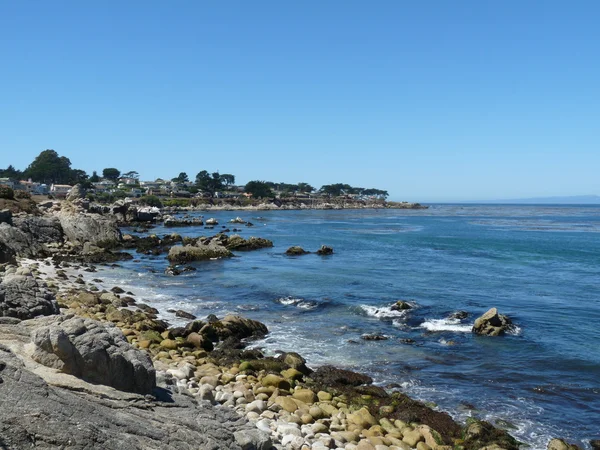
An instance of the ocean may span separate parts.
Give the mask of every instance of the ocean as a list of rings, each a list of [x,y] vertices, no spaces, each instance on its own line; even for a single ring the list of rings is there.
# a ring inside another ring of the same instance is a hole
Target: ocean
[[[339,210],[228,212],[202,213],[205,218],[216,217],[220,223],[213,231],[197,227],[175,228],[157,227],[150,232],[160,235],[176,232],[185,236],[212,235],[224,226],[241,228],[242,237],[256,236],[272,239],[275,247],[251,252],[238,252],[235,258],[193,264],[198,270],[178,276],[165,275],[166,256],[140,256],[98,274],[107,286],[127,286],[144,302],[161,309],[161,316],[175,325],[179,320],[167,309],[183,309],[200,317],[238,313],[264,322],[271,331],[267,338],[254,344],[271,354],[279,350],[300,352],[312,366],[332,364],[371,374],[379,386],[392,386],[436,406],[461,421],[471,416],[486,419],[503,428],[534,449],[545,449],[550,437],[561,437],[589,448],[588,439],[600,438],[600,206],[431,205],[428,210]],[[479,337],[470,333],[474,319],[493,306],[513,320],[516,331],[503,337]],[[332,256],[306,255],[288,258],[283,252],[294,244],[313,252],[324,244],[334,247]],[[389,308],[396,300],[407,300],[414,308],[400,313]],[[227,223],[236,215],[255,224],[252,228]],[[367,341],[360,337],[365,334],[380,334],[388,340]],[[459,310],[467,313],[464,319],[451,318]]]

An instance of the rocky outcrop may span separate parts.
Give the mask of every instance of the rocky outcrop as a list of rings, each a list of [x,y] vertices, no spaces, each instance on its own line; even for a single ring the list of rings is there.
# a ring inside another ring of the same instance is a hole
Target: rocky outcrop
[[[316,253],[319,255],[324,255],[322,256],[329,255],[330,255],[334,253],[334,251],[332,247],[324,245],[322,245],[317,251]]]
[[[213,218],[210,218],[206,220],[206,225],[213,226],[218,224],[219,223],[217,219]]]
[[[492,308],[475,320],[472,330],[473,333],[481,335],[494,336],[502,335],[514,328],[510,319],[506,316],[498,313],[497,308]]]
[[[565,441],[561,439],[557,438],[553,439],[548,443],[547,450],[580,450],[578,446],[576,445],[569,444]]]
[[[36,347],[32,358],[39,363],[59,370],[90,382],[111,386],[120,390],[144,394],[151,393],[156,383],[154,367],[148,354],[133,348],[116,326],[103,324],[94,320],[71,316],[57,316],[40,320],[40,327],[33,332],[32,338]]]
[[[230,250],[243,251],[247,251],[273,247],[273,242],[267,239],[252,236],[251,238],[245,239],[238,235],[233,235],[229,237],[222,235],[226,238],[222,240],[222,241],[226,248]]]
[[[57,217],[49,216],[35,216],[29,215],[27,216],[15,217],[13,220],[13,225],[28,235],[35,242],[44,244],[55,243],[63,243],[64,234],[60,222]]]
[[[5,274],[0,285],[0,316],[4,316],[13,317],[21,319],[28,319],[43,315],[49,315],[58,314],[59,309],[52,293],[46,288],[45,284],[39,282],[27,271],[23,269],[17,269],[11,268]]]
[[[80,184],[77,184],[71,188],[66,197],[66,200],[72,202],[76,200],[85,198],[87,192],[86,191]]]
[[[0,210],[0,223],[8,223],[10,226],[12,223],[12,213],[11,211],[7,209],[2,209],[4,210]]]
[[[225,247],[218,239],[208,239],[203,241],[199,241],[194,245],[174,246],[170,249],[167,257],[170,262],[174,264],[183,264],[194,261],[198,261],[222,258],[234,256],[233,255],[230,250]]]
[[[302,247],[298,246],[292,246],[287,249],[285,253],[289,256],[298,256],[310,253],[310,252],[304,250]]]
[[[220,321],[212,324],[220,340],[224,340],[231,337],[238,339],[243,339],[252,337],[257,338],[263,337],[268,333],[268,329],[263,323],[250,319],[235,315],[227,315]]]
[[[31,258],[43,256],[44,250],[43,246],[30,235],[18,228],[5,223],[0,223],[0,253],[6,256],[2,257],[8,261],[15,258],[13,256]]]
[[[0,346],[0,448],[11,450],[35,447],[41,449],[85,449],[100,448],[109,450],[170,448],[186,450],[199,449],[224,450],[271,449],[269,437],[226,408],[215,408],[205,403],[200,403],[188,396],[174,394],[166,390],[159,390],[157,398],[119,391],[104,386],[91,384],[66,375],[53,373],[30,360],[26,366],[7,346]],[[0,337],[5,326],[0,326]]]
[[[393,311],[402,311],[410,309],[412,309],[412,307],[408,302],[400,300],[397,301],[397,302],[392,305],[390,309]]]
[[[74,244],[78,245],[82,245],[88,242],[93,245],[101,247],[109,247],[117,245],[122,239],[121,233],[114,218],[97,214],[89,214],[74,210],[62,210],[58,216],[62,228],[67,239]]]
[[[180,218],[168,215],[164,219],[164,227],[172,227],[193,226],[200,226],[205,225],[201,218]]]

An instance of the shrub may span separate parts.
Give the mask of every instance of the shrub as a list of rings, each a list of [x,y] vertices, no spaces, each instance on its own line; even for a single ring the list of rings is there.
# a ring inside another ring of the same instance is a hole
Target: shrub
[[[148,195],[140,198],[139,202],[144,205],[154,207],[162,207],[162,203],[160,199],[157,196],[153,195]]]
[[[27,191],[17,190],[15,191],[14,192],[14,198],[17,199],[31,199],[31,194]]]
[[[7,186],[0,185],[0,198],[6,199],[10,199],[10,200],[14,199],[14,190],[11,188]]]
[[[165,199],[162,204],[166,207],[188,207],[192,204],[190,199],[180,198],[175,198],[171,199]]]

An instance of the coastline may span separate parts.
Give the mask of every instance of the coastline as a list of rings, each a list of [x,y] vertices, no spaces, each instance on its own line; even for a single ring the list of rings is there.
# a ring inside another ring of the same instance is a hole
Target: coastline
[[[151,353],[160,379],[171,380],[163,385],[212,403],[225,404],[233,398],[246,400],[227,404],[271,436],[276,445],[283,445],[285,435],[290,448],[303,448],[309,438],[312,448],[322,448],[317,442],[323,442],[324,449],[340,443],[348,450],[385,446],[391,449],[406,448],[402,443],[418,450],[458,448],[472,449],[484,447],[511,450],[519,446],[506,432],[498,430],[483,422],[475,421],[464,426],[456,423],[447,415],[411,399],[399,392],[392,395],[370,384],[364,375],[343,373],[345,380],[356,378],[363,383],[336,383],[312,380],[301,355],[293,356],[293,365],[286,361],[239,348],[239,341],[231,348],[221,347],[225,339],[216,339],[222,344],[213,350],[208,342],[216,327],[206,322],[195,331],[194,343],[190,342],[189,335],[177,335],[182,327],[165,327],[163,323],[155,330],[138,330],[138,325],[145,327],[157,320],[157,311],[130,302],[128,292],[109,291],[82,279],[96,270],[92,264],[25,260],[24,264],[56,293],[62,314],[73,314],[115,324],[134,347]],[[54,267],[54,273],[43,275],[43,267]],[[133,311],[142,315],[134,316],[124,311]],[[353,433],[345,436],[332,433]],[[151,336],[143,331],[155,331]],[[283,399],[292,399],[294,405]],[[394,417],[400,413],[408,415]],[[245,389],[240,390],[242,381]]]

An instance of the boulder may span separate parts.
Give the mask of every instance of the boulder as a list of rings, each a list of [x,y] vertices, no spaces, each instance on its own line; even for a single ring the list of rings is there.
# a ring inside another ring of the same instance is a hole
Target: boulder
[[[548,444],[547,449],[550,450],[579,450],[579,446],[569,444],[565,441],[564,440],[555,438],[551,440]]]
[[[31,237],[36,242],[45,244],[56,243],[63,243],[64,237],[63,231],[59,221],[56,217],[50,216],[38,216],[26,215],[28,216],[15,217],[13,220],[13,225]]]
[[[59,313],[59,308],[52,293],[46,288],[45,284],[39,282],[30,274],[9,273],[5,275],[0,284],[0,316],[14,317],[21,319],[30,319],[42,315],[51,315]]]
[[[325,245],[323,245],[317,250],[317,254],[320,255],[330,255],[334,253],[334,252],[333,248]]]
[[[80,211],[68,210],[64,210],[59,213],[58,217],[66,238],[71,242],[78,245],[82,245],[87,242],[93,245],[105,248],[117,245],[122,241],[122,236],[115,219],[111,217],[97,214],[81,213]]]
[[[239,216],[234,219],[232,219],[231,218],[230,223],[239,224],[244,224],[247,222],[242,219]]]
[[[272,447],[268,434],[262,433],[233,411],[226,408],[215,408],[208,404],[200,404],[191,397],[162,390],[158,398],[119,391],[100,385],[95,385],[61,374],[51,374],[46,371],[35,371],[29,366],[35,363],[30,360],[25,364],[11,351],[0,349],[0,447],[11,450],[35,447],[41,449],[100,449],[111,450],[136,449],[191,449],[236,450],[248,449],[267,450]]]
[[[267,239],[255,237],[251,237],[247,239],[245,239],[238,235],[233,235],[227,238],[224,243],[227,249],[231,250],[244,251],[254,250],[264,248],[268,248],[273,247],[273,242]]]
[[[240,316],[234,315],[227,315],[220,321],[213,324],[212,325],[219,339],[224,340],[230,337],[242,340],[241,339],[253,337],[258,338],[265,336],[269,331],[266,326],[260,322]]]
[[[372,378],[366,375],[347,370],[341,369],[331,366],[321,366],[316,371],[311,374],[311,378],[317,383],[327,386],[334,386],[338,385],[345,386],[353,386],[368,385],[373,382]]]
[[[400,300],[397,301],[397,302],[392,305],[390,309],[393,311],[401,311],[411,309],[412,307],[408,302]]]
[[[206,220],[206,225],[210,225],[215,226],[213,225],[218,225],[218,220],[214,218],[210,218]]]
[[[6,260],[5,262],[9,262],[16,257],[35,258],[45,256],[44,249],[41,243],[37,242],[34,237],[18,228],[5,223],[0,223],[0,254],[5,255],[0,257]]]
[[[155,370],[148,354],[135,349],[128,343],[123,334],[116,326],[74,316],[57,316],[40,320],[40,327],[33,331],[31,336],[36,348],[31,358],[39,363],[83,379],[90,382],[111,386],[119,390],[144,394],[151,393],[156,384]]]
[[[10,226],[12,223],[12,213],[11,211],[7,209],[2,209],[4,210],[0,210],[0,223],[8,223]]]
[[[509,331],[514,327],[511,320],[507,316],[499,314],[496,308],[492,308],[475,320],[472,330],[473,333],[481,335],[494,336],[498,336],[503,334],[507,331]]]
[[[302,247],[298,246],[293,246],[289,248],[288,248],[285,253],[289,256],[298,256],[310,253],[310,252],[304,250]]]
[[[176,264],[183,264],[188,262],[215,259],[229,257],[233,256],[230,250],[223,246],[221,242],[215,239],[203,242],[199,241],[196,245],[180,245],[174,246],[170,249],[167,257],[170,262]]]
[[[85,198],[87,191],[87,190],[82,187],[81,184],[77,184],[71,188],[66,197],[66,200],[72,202],[76,200]]]

